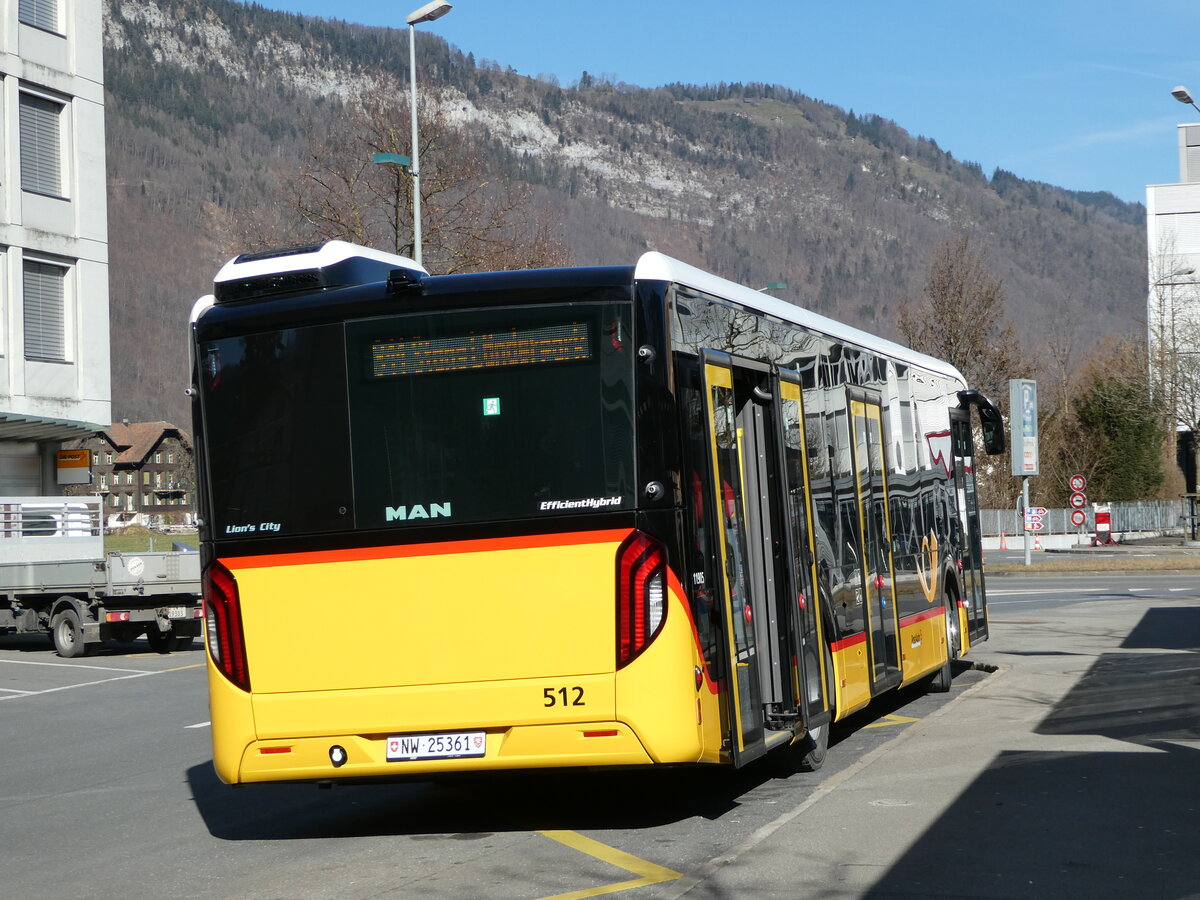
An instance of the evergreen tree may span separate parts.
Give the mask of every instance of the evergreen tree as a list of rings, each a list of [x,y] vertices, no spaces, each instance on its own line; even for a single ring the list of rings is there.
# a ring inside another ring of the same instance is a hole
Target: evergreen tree
[[[1156,498],[1163,482],[1162,447],[1167,435],[1161,403],[1151,396],[1145,347],[1127,343],[1100,355],[1086,376],[1075,404],[1075,414],[1080,426],[1078,440],[1094,461],[1089,482],[1089,495],[1109,501],[1124,501]]]

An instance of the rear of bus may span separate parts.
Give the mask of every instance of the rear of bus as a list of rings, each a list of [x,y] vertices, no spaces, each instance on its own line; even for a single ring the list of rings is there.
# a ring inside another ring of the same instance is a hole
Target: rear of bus
[[[193,314],[197,446],[202,489],[210,696],[215,768],[224,782],[377,778],[481,769],[695,762],[702,758],[700,658],[684,594],[668,563],[668,540],[647,523],[673,521],[673,513],[647,514],[637,434],[647,423],[644,319],[628,268],[476,276],[406,277],[389,283],[275,295],[269,290],[228,291]]]

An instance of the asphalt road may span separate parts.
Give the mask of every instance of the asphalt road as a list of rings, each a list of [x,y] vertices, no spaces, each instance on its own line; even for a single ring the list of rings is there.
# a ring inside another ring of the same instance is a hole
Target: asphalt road
[[[994,617],[1003,613],[1006,617],[1014,612],[1053,608],[1089,600],[1113,600],[1157,596],[1169,599],[1200,598],[1200,572],[1187,575],[1165,574],[1147,572],[1136,575],[1084,575],[1072,573],[1037,575],[987,575],[986,585],[990,615]]]
[[[798,814],[817,793],[851,786],[859,759],[882,752],[906,730],[989,675],[961,665],[949,695],[904,691],[836,726],[827,765],[819,774],[782,774],[770,762],[739,772],[700,770],[605,773],[542,773],[462,778],[443,782],[340,786],[325,791],[308,785],[223,786],[211,771],[202,649],[160,656],[137,644],[78,660],[60,660],[43,639],[0,637],[0,883],[4,896],[28,898],[97,897],[145,898],[524,898],[615,896],[674,896],[693,874],[710,870],[737,847],[748,847],[780,817]],[[1028,578],[990,579],[993,615],[1012,620],[1014,610],[1081,599],[1139,596],[1138,592],[1197,591],[1195,577]]]

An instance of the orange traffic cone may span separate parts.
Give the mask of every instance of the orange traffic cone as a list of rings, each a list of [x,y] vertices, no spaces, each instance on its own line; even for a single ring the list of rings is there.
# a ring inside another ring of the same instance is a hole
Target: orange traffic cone
[[[1000,539],[999,550],[1007,550],[1008,548],[1006,541],[1006,537],[1005,532],[1001,531]]]
[[[1040,542],[1040,537],[1035,531],[1035,539],[1034,543],[1033,550],[1039,551],[1043,549],[1042,548]]]

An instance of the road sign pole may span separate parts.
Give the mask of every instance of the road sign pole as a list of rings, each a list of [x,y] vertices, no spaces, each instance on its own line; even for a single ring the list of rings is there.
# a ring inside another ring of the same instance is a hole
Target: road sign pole
[[[1029,567],[1032,561],[1031,552],[1031,543],[1030,530],[1027,526],[1024,530],[1024,564]],[[1027,476],[1022,479],[1022,491],[1023,511],[1028,510],[1029,506],[1029,477]]]

